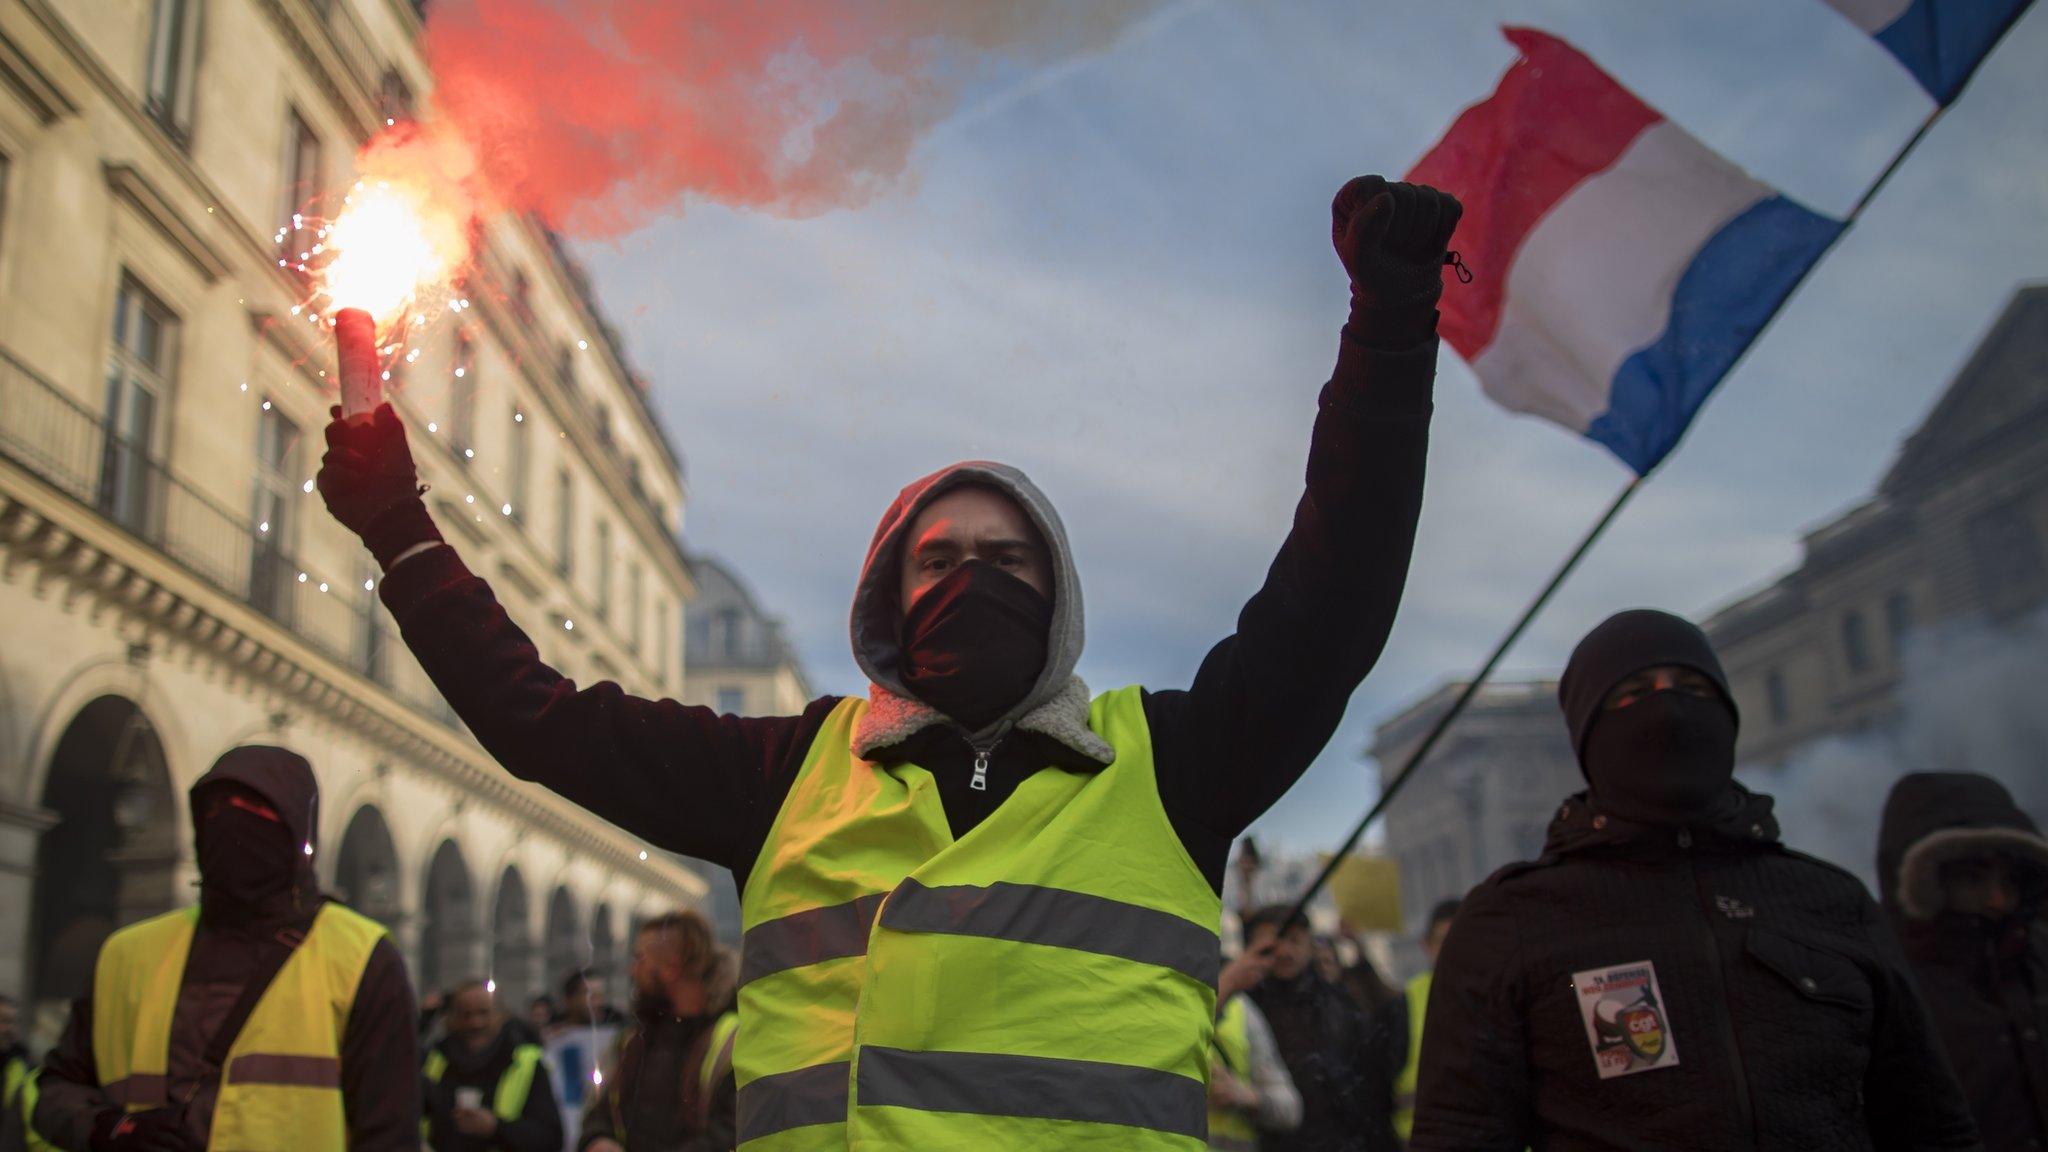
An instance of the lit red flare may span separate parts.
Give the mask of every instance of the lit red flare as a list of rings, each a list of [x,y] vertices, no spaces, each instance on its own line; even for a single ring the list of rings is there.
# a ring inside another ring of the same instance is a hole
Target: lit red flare
[[[424,296],[444,291],[467,257],[467,214],[437,205],[423,185],[380,180],[359,182],[325,231],[322,244],[331,257],[319,273],[328,310],[360,309],[387,327]]]

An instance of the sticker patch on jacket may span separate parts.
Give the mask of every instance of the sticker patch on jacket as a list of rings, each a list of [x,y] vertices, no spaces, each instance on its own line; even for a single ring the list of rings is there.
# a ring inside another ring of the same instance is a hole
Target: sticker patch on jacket
[[[1653,963],[1645,961],[1573,973],[1572,982],[1600,1078],[1607,1079],[1680,1064]]]

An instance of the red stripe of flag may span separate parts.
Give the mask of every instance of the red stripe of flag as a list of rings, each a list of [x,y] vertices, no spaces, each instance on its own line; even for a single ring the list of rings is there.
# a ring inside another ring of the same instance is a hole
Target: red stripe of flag
[[[1510,267],[1531,229],[1576,185],[1612,165],[1641,132],[1663,119],[1569,43],[1547,33],[1524,27],[1507,27],[1502,32],[1521,53],[1489,98],[1464,110],[1437,145],[1404,178],[1457,194],[1465,209],[1455,242],[1465,263],[1480,272],[1475,282],[1445,296],[1441,329],[1445,338],[1469,362],[1490,344],[1498,326]]]

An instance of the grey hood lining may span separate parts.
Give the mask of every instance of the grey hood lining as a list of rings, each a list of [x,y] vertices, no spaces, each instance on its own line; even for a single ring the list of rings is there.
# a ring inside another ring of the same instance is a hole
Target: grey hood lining
[[[1114,748],[1089,726],[1090,696],[1086,683],[1075,675],[1057,695],[1014,721],[1013,729],[1041,734],[1105,767],[1115,759]],[[870,760],[928,728],[952,723],[941,713],[911,696],[894,694],[876,684],[872,686],[869,706],[857,725],[852,740],[855,756]]]
[[[1941,864],[1974,856],[1997,854],[2010,856],[2048,872],[2048,839],[2015,827],[1964,827],[1941,829],[1917,840],[1904,854],[1899,864],[1898,889],[1900,907],[1910,919],[1929,920],[1944,911],[1945,899],[1938,874]]]
[[[1014,726],[1041,732],[1105,765],[1112,757],[1107,744],[1087,728],[1087,690],[1073,675],[1083,648],[1084,622],[1081,588],[1066,530],[1048,497],[1018,469],[991,461],[967,461],[939,470],[905,487],[884,515],[869,546],[850,613],[850,638],[857,665],[871,682],[870,706],[855,736],[855,753],[888,747],[926,727],[954,722],[914,697],[901,681],[899,582],[901,548],[912,522],[934,500],[952,489],[979,484],[1005,493],[1023,509],[1045,541],[1051,575],[1053,616],[1049,627],[1047,661],[1029,693],[983,731],[965,734],[976,745],[995,741]]]

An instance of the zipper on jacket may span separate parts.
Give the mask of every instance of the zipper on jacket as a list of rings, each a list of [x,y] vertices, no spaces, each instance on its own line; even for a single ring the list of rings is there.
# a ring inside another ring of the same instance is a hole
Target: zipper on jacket
[[[1725,965],[1709,911],[1712,903],[1706,898],[1696,858],[1687,858],[1695,888],[1695,924],[1708,954],[1713,987],[1712,994],[1721,1042],[1728,1055],[1734,1088],[1737,1117],[1742,1134],[1742,1147],[1757,1148],[1754,1112],[1746,1071],[1732,1014],[1728,1004],[1728,991]],[[1689,833],[1683,846],[1689,848]]]
[[[987,791],[987,773],[989,766],[990,755],[994,749],[993,744],[986,748],[974,748],[973,774],[970,783],[970,789],[978,791]]]

